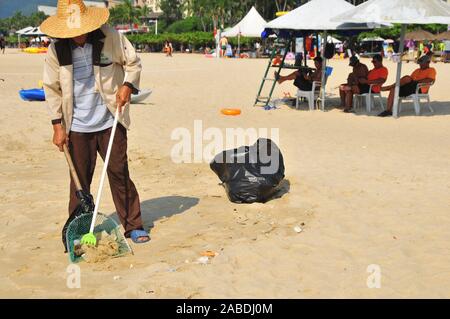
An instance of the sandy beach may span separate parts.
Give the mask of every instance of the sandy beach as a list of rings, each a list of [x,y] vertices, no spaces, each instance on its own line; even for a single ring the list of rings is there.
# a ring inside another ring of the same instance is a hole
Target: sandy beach
[[[141,87],[153,89],[153,94],[146,103],[132,106],[132,127],[129,133],[129,152],[131,176],[139,190],[145,226],[151,231],[151,243],[144,245],[132,245],[135,254],[96,264],[81,263],[81,289],[69,289],[66,283],[68,258],[63,252],[60,233],[67,218],[69,174],[64,157],[51,143],[52,131],[45,103],[22,101],[17,92],[22,88],[34,88],[42,78],[44,55],[29,55],[9,49],[0,61],[0,108],[0,298],[7,298],[289,298],[439,298],[450,298],[450,200],[450,64],[432,64],[437,70],[437,82],[430,92],[433,101],[434,115],[423,107],[423,116],[416,117],[411,103],[406,103],[399,119],[376,117],[377,109],[369,117],[363,109],[348,115],[334,108],[340,103],[336,98],[329,100],[326,112],[291,109],[287,106],[268,111],[252,105],[268,60],[219,60],[205,58],[201,55],[177,54],[172,59],[160,54],[142,54],[143,68]],[[286,170],[285,195],[265,204],[239,205],[231,204],[207,162],[175,164],[170,153],[176,142],[171,139],[172,131],[184,127],[193,133],[195,120],[201,120],[204,128],[279,128],[279,148],[284,155]],[[336,87],[345,80],[350,70],[347,60],[332,60],[333,73],[327,89],[337,97]],[[370,265],[378,265],[381,272],[381,288],[371,290],[367,284]],[[115,211],[110,192],[105,189],[101,212],[111,216]],[[195,262],[208,249],[219,254],[204,265]],[[284,92],[296,93],[291,82],[276,88],[275,96],[282,98]],[[221,108],[241,108],[242,116],[228,117],[220,114]],[[98,162],[92,191],[95,196],[102,163]],[[394,82],[395,67],[392,62],[384,61],[390,71],[388,83]],[[403,74],[410,74],[418,65],[404,64]],[[297,225],[303,229],[299,234],[294,229]],[[363,61],[371,68],[370,60]]]

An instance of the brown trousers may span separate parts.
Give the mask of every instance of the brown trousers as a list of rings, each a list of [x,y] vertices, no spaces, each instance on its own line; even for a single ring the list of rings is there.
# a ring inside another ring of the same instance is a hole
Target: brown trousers
[[[129,176],[127,152],[127,131],[122,125],[118,124],[113,144],[109,166],[107,172],[113,200],[120,220],[125,229],[125,236],[129,237],[131,231],[136,230],[143,230],[139,196],[135,186]],[[112,128],[100,132],[92,133],[84,133],[70,132],[69,139],[69,147],[71,155],[83,189],[87,192],[91,191],[91,184],[96,164],[97,151],[103,159],[105,158]],[[72,214],[79,203],[76,194],[75,185],[71,177],[70,191],[69,214]]]

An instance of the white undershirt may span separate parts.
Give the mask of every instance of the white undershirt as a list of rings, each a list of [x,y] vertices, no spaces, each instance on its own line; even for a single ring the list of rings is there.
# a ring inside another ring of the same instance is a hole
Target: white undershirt
[[[73,71],[74,107],[72,126],[71,131],[82,133],[90,133],[102,131],[112,127],[114,120],[113,116],[105,104],[99,92],[95,92],[95,79],[92,58],[92,45],[86,42],[84,47],[78,46],[72,50]]]

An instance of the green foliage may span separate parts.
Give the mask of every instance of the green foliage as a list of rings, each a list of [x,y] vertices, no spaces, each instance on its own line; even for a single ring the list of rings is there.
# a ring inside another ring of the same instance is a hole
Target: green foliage
[[[113,25],[122,24],[128,24],[139,23],[139,17],[144,13],[148,11],[147,7],[142,8],[142,9],[134,7],[132,0],[124,0],[122,4],[110,9],[110,14],[109,23]]]
[[[11,31],[16,31],[24,28],[30,26],[38,27],[47,17],[44,13],[40,12],[36,12],[28,16],[23,15],[21,12],[16,12],[13,16],[4,19],[0,19],[0,33],[7,34]]]
[[[163,12],[163,19],[168,23],[166,24],[171,24],[183,18],[183,14],[186,2],[183,0],[161,0],[160,3],[160,7]]]
[[[167,33],[178,33],[176,34],[183,33],[192,32],[203,31],[202,25],[199,17],[190,17],[183,20],[178,21],[170,25],[166,30]]]
[[[152,34],[145,34],[127,35],[128,39],[134,44],[139,45],[148,45],[159,50],[161,49],[165,41],[171,41],[175,48],[182,45],[186,48],[189,44],[195,49],[208,46],[213,48],[215,45],[215,40],[212,33],[206,32],[192,32],[190,33],[181,33],[183,34],[168,33],[156,35]]]

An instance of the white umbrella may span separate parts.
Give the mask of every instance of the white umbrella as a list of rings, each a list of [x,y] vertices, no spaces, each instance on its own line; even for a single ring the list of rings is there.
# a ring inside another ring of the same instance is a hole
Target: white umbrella
[[[328,36],[327,39],[327,41],[332,43],[335,44],[342,44],[343,42],[331,36]]]
[[[336,22],[331,19],[337,15],[346,12],[356,7],[345,0],[312,0],[288,13],[270,22],[266,26],[267,29],[290,30],[308,30],[325,31],[323,39],[327,39],[327,31],[332,30],[339,30],[372,29],[379,26],[378,24],[369,24],[364,22],[360,23],[348,23]],[[322,109],[324,109],[325,103],[325,85],[322,86],[321,90],[322,102]],[[323,59],[322,81],[323,85],[325,82],[326,59]],[[322,56],[324,56],[324,49],[325,45],[322,45]]]
[[[20,42],[20,39],[21,35],[34,29],[35,28],[30,26],[25,28],[24,28],[20,30],[16,31],[16,34],[18,34],[18,43],[20,49],[21,40]]]
[[[337,16],[332,20],[338,22],[346,22],[359,23],[363,22],[370,23],[397,23],[402,24],[400,43],[400,55],[403,54],[406,29],[407,24],[428,24],[432,23],[441,24],[450,24],[450,5],[440,0],[398,0],[394,1],[388,0],[370,0],[355,8]],[[398,64],[397,73],[395,95],[393,111],[393,116],[398,117],[398,110],[400,83],[402,65],[401,60]]]
[[[365,38],[360,41],[363,42],[383,42],[386,40],[380,37],[368,37],[370,38]]]
[[[45,36],[45,35],[40,29],[40,27],[36,27],[27,31],[22,34],[24,36],[36,36],[40,37],[41,36]]]
[[[344,13],[356,7],[345,0],[311,0],[303,5],[276,19],[269,22],[265,28],[272,29],[299,30],[343,30],[366,29],[370,29],[374,27],[373,24],[369,25],[365,22],[361,23],[345,23],[332,21],[332,18],[339,14]]]

